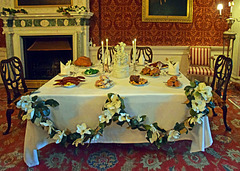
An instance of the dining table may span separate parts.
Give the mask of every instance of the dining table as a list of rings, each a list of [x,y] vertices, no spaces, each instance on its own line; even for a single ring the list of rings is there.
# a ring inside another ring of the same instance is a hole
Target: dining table
[[[107,98],[107,93],[112,93],[119,94],[124,100],[125,106],[125,110],[131,117],[144,115],[148,116],[144,123],[149,124],[157,122],[158,126],[166,130],[170,130],[175,126],[176,122],[181,122],[189,116],[189,108],[185,105],[186,97],[184,87],[191,83],[183,74],[179,73],[178,79],[181,83],[181,87],[169,87],[166,83],[172,76],[168,74],[167,69],[161,70],[161,74],[156,77],[149,76],[140,74],[141,69],[145,66],[137,66],[135,71],[131,66],[129,75],[137,75],[148,80],[147,84],[141,85],[132,85],[129,81],[129,77],[125,78],[115,78],[109,73],[105,73],[113,82],[113,87],[103,89],[95,86],[95,83],[103,73],[100,66],[92,66],[92,68],[98,68],[101,72],[93,76],[85,76],[83,72],[88,68],[74,66],[74,76],[84,76],[85,81],[74,87],[67,87],[54,85],[55,80],[62,79],[62,75],[57,75],[38,89],[36,95],[44,99],[55,99],[60,105],[50,109],[51,112],[49,117],[57,128],[61,130],[67,129],[72,132],[76,132],[76,125],[86,123],[88,127],[95,128],[99,125],[99,115],[101,115],[103,106]],[[24,147],[24,162],[30,167],[39,165],[38,155],[37,151],[47,145],[56,142],[48,136],[47,131],[27,120]],[[105,128],[102,136],[98,139],[91,142],[91,146],[95,143],[147,143],[146,132],[143,131],[127,129],[127,123],[122,126],[113,123]],[[196,123],[192,130],[185,134],[181,134],[179,140],[191,140],[191,145],[190,152],[194,152],[203,151],[211,145],[213,141],[212,139],[208,117],[204,116],[201,124]]]

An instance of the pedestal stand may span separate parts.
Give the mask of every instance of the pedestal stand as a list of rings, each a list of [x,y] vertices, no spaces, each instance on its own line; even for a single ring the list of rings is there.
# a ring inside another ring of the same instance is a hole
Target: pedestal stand
[[[233,58],[233,53],[234,41],[236,38],[236,33],[231,31],[225,31],[223,34],[223,54],[225,55],[224,53],[225,49],[225,45],[227,42],[227,55],[225,56]]]

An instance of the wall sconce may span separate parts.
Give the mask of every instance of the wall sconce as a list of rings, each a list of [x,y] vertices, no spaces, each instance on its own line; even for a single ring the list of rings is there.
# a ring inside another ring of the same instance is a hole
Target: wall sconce
[[[226,19],[228,26],[229,29],[223,33],[223,55],[225,51],[225,46],[227,42],[227,47],[226,52],[227,52],[226,56],[229,57],[233,58],[233,53],[234,41],[236,38],[236,33],[232,31],[231,32],[231,28],[235,21],[239,22],[240,21],[236,18],[233,18],[232,15],[232,9],[234,5],[234,1],[229,1],[228,5],[230,8],[230,14],[229,18]],[[221,19],[222,17],[223,4],[218,4],[217,6],[217,10],[219,10],[219,13]]]
[[[228,28],[229,26],[228,32],[231,32],[231,28],[235,21],[240,22],[237,18],[233,18],[232,15],[232,9],[234,5],[234,1],[230,1],[229,0],[228,5],[230,8],[230,14],[229,18],[226,19],[226,20],[228,24]],[[223,3],[222,5],[221,3],[217,5],[217,10],[219,10],[219,13],[221,19],[222,17]]]

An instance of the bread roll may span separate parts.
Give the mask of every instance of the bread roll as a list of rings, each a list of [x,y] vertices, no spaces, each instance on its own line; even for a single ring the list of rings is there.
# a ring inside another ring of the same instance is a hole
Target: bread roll
[[[92,65],[90,58],[89,58],[85,56],[82,56],[80,57],[73,63],[77,66],[83,66],[87,67]]]

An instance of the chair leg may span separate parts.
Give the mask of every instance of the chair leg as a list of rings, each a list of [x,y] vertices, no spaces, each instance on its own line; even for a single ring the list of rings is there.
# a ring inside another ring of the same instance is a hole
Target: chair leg
[[[3,131],[3,135],[7,135],[9,132],[11,125],[11,116],[14,111],[14,109],[7,109],[6,114],[8,126],[7,130],[4,132]]]
[[[226,130],[227,131],[231,131],[231,129],[227,124],[226,120],[227,114],[227,107],[225,104],[222,108],[223,112],[223,117],[224,123]]]
[[[213,115],[213,116],[217,116],[217,114],[214,109],[215,108],[212,109]]]

